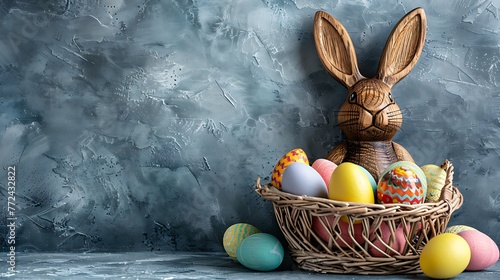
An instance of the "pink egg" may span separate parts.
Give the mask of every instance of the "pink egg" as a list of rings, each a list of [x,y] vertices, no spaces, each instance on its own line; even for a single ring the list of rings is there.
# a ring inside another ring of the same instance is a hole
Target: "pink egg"
[[[389,226],[384,222],[380,225],[378,234],[381,238],[376,238],[374,233],[372,233],[370,238],[374,246],[369,246],[369,253],[374,257],[385,257],[385,255],[377,249],[377,248],[391,256],[396,254],[393,250],[388,250],[388,246],[390,242],[391,238],[391,232]],[[406,241],[403,226],[399,225],[394,232],[393,242],[390,247],[400,254],[402,254],[406,245]],[[409,230],[409,226],[407,229]]]
[[[328,186],[329,185],[331,176],[333,172],[337,166],[335,163],[329,160],[320,158],[320,159],[315,160],[312,166],[321,176],[325,182],[326,186]]]
[[[339,247],[346,248],[344,247],[353,246],[355,241],[360,245],[364,243],[364,239],[362,233],[363,228],[362,224],[353,224],[353,233],[354,241],[349,232],[349,224],[339,219],[337,226],[333,225],[335,218],[332,214],[332,216],[320,217],[314,216],[312,220],[312,227],[314,231],[320,238],[326,242],[328,242],[332,239],[327,228],[328,227],[335,229],[335,231],[340,232],[340,237],[335,239],[334,240],[338,243]],[[332,234],[334,238],[336,237],[332,230]],[[323,221],[324,225],[320,222]]]
[[[458,233],[458,235],[465,239],[469,245],[471,252],[471,259],[468,265],[465,270],[468,271],[478,271],[483,270],[491,266],[496,263],[499,259],[499,249],[497,245],[490,237],[483,233],[477,230],[473,229],[471,230],[466,230]]]

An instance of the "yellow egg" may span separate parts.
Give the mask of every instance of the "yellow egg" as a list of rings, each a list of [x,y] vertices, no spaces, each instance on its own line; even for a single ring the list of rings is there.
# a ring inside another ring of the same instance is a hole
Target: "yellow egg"
[[[239,223],[235,224],[226,229],[223,238],[223,247],[230,257],[236,260],[237,259],[236,255],[237,249],[244,239],[253,234],[260,233],[259,229],[252,225],[244,223]]]
[[[438,202],[441,194],[441,191],[445,184],[446,176],[446,171],[439,166],[432,164],[428,164],[421,167],[421,168],[424,173],[427,180],[427,192],[425,202]]]
[[[374,204],[375,198],[370,180],[366,174],[358,165],[348,162],[343,162],[333,171],[329,185],[329,199],[347,202],[366,203]],[[348,222],[347,217],[343,216],[341,220]]]
[[[443,233],[432,238],[424,247],[420,256],[420,266],[424,274],[430,278],[441,279],[451,278],[456,276],[465,270],[471,258],[471,251],[469,246],[465,239],[456,234],[450,233]]]
[[[368,177],[362,169],[356,164],[348,162],[344,162],[337,167],[332,174],[329,185],[329,199],[348,202],[369,203],[374,203],[374,198],[372,186]]]

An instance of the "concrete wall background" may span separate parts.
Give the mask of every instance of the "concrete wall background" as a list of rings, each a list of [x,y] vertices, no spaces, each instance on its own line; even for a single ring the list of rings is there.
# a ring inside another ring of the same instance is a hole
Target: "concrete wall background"
[[[267,232],[278,234],[270,204],[255,195],[254,184],[257,176],[268,180],[275,163],[286,152],[296,147],[304,148],[310,159],[322,158],[341,138],[335,114],[345,97],[346,90],[327,74],[317,57],[312,34],[312,18],[318,9],[326,10],[340,20],[349,32],[356,48],[361,71],[366,77],[374,74],[386,39],[395,23],[406,13],[419,5],[425,9],[428,20],[427,37],[422,56],[413,71],[392,90],[404,115],[403,126],[394,139],[409,151],[419,165],[449,160],[455,165],[455,185],[463,192],[465,203],[452,219],[451,224],[466,224],[485,232],[500,244],[500,170],[500,24],[500,1],[324,1],[284,0],[198,1],[111,1],[44,1],[0,1],[0,125],[1,201],[7,200],[7,167],[16,167],[17,242],[20,251],[221,250],[222,233],[233,223],[248,222]],[[9,215],[5,202],[0,211],[0,225],[4,225]],[[6,227],[0,226],[2,249],[5,245]]]

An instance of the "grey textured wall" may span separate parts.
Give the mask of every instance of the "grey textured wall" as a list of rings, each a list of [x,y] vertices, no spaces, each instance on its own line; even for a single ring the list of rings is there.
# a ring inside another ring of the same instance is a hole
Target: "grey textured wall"
[[[455,184],[464,193],[465,203],[450,223],[473,226],[500,242],[500,156],[500,1],[320,1],[290,0],[133,1],[115,0],[74,1],[3,0],[0,5],[0,151],[1,175],[0,239],[4,250],[7,218],[7,167],[16,167],[17,238],[18,250],[35,251],[74,250],[83,251],[134,250],[222,250],[220,242],[225,229],[235,222],[250,222],[264,231],[278,234],[270,203],[255,195],[254,184],[257,177],[268,179],[278,158],[292,148],[302,147],[312,160],[323,156],[342,138],[336,124],[336,113],[346,94],[345,89],[326,73],[317,57],[312,34],[312,18],[318,9],[326,10],[342,22],[353,38],[362,74],[374,75],[386,39],[395,23],[407,12],[420,5],[425,9],[428,19],[428,33],[423,53],[415,69],[392,90],[404,114],[403,128],[393,139],[408,149],[419,165],[451,160],[455,167]]]

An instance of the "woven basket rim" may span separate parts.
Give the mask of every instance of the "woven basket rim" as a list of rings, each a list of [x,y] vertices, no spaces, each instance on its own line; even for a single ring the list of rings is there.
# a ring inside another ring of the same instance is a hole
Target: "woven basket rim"
[[[261,196],[267,200],[272,201],[286,200],[307,203],[307,202],[316,203],[319,207],[324,206],[325,208],[346,207],[364,207],[375,210],[394,209],[411,209],[439,207],[444,205],[448,205],[454,210],[458,209],[463,203],[463,197],[457,187],[453,186],[453,174],[454,176],[453,166],[450,161],[445,160],[441,166],[447,173],[446,181],[442,191],[443,193],[448,191],[451,196],[447,199],[441,199],[436,202],[426,202],[418,204],[411,204],[393,203],[389,204],[371,203],[347,202],[325,198],[302,195],[296,195],[282,191],[269,184],[261,184],[261,177],[257,178],[256,185],[256,191]]]
[[[407,209],[423,207],[437,207],[441,205],[451,203],[445,200],[441,200],[436,202],[428,202],[417,204],[411,204],[393,203],[389,204],[369,203],[348,202],[335,200],[327,198],[314,197],[310,196],[293,194],[282,191],[269,184],[262,185],[260,182],[261,178],[259,177],[256,183],[256,191],[267,200],[272,201],[277,201],[282,199],[315,203],[322,203],[318,205],[323,205],[327,204],[341,207],[358,206],[370,208],[378,210],[382,209],[397,208],[409,208]],[[460,191],[457,187],[453,186],[453,200],[458,199]]]

